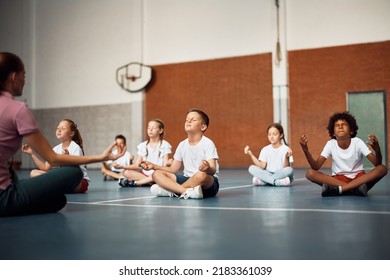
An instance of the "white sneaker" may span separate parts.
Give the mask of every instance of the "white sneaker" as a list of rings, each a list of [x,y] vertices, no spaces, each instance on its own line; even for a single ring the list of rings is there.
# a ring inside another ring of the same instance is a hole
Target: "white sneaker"
[[[150,189],[151,193],[156,196],[169,197],[178,197],[175,193],[168,191],[156,184],[153,184]]]
[[[275,180],[275,185],[278,186],[288,186],[292,183],[291,182],[289,177],[284,177],[286,178],[280,179]]]
[[[264,182],[256,177],[253,177],[252,181],[253,185],[259,186],[263,186],[268,184]]]
[[[185,192],[181,194],[180,199],[186,199],[190,198],[195,199],[202,199],[203,197],[203,192],[201,186],[197,186],[193,188],[188,188]]]

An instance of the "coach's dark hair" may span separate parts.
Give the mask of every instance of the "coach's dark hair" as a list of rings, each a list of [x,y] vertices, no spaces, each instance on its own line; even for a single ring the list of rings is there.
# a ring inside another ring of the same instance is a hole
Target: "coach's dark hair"
[[[6,81],[11,73],[15,72],[19,72],[23,70],[24,70],[24,65],[21,59],[16,55],[12,53],[6,52],[0,52],[0,90],[4,90],[5,84]]]

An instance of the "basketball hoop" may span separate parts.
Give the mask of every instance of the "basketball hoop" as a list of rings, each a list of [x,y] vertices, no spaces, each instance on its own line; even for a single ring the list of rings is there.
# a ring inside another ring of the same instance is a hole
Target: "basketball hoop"
[[[116,74],[116,79],[117,83],[121,86],[121,88],[131,93],[142,91],[150,82],[152,77],[152,70],[150,66],[145,65],[136,62],[132,62],[121,67],[117,69]]]

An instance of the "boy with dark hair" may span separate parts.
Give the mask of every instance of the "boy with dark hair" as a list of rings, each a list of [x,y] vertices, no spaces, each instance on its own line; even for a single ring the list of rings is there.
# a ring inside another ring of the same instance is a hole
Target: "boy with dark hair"
[[[123,166],[126,166],[131,164],[134,158],[134,157],[130,152],[126,151],[121,157],[114,161],[110,160],[110,161],[103,162],[103,166],[101,169],[102,174],[104,175],[103,179],[104,181],[111,180],[117,180],[123,177],[123,173],[124,171]],[[112,152],[115,154],[119,151],[126,147],[126,137],[120,134],[115,137],[116,147]]]
[[[367,191],[371,189],[377,182],[387,174],[387,169],[382,163],[382,156],[378,141],[375,135],[369,135],[368,140],[368,146],[360,139],[356,137],[358,128],[355,117],[348,112],[344,112],[334,114],[329,121],[328,127],[329,135],[332,139],[327,142],[320,156],[315,160],[309,151],[307,134],[300,137],[300,144],[311,168],[307,171],[306,176],[308,180],[323,186],[322,196],[336,196],[348,193],[363,196],[367,196]],[[330,176],[318,171],[330,156],[332,159],[332,175]],[[370,162],[374,165],[373,169],[366,173],[363,167],[363,157],[367,157]]]

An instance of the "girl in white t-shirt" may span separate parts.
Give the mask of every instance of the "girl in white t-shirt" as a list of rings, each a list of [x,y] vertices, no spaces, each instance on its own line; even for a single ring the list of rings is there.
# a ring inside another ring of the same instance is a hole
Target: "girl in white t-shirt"
[[[84,155],[82,138],[80,133],[75,122],[69,119],[63,119],[59,124],[56,130],[56,137],[61,143],[54,147],[53,151],[58,154],[64,154],[80,156]],[[38,158],[30,147],[26,145],[22,146],[22,151],[30,155],[36,165],[37,165],[38,169],[33,169],[30,174],[31,178],[45,173],[53,167],[46,161],[43,161]],[[90,178],[88,177],[86,167],[83,165],[79,166],[83,172],[84,176],[79,185],[74,189],[73,193],[85,193],[88,189]]]
[[[261,150],[258,158],[254,155],[248,145],[244,149],[244,153],[249,155],[254,164],[249,167],[249,172],[253,177],[252,183],[256,185],[289,186],[293,180],[294,174],[292,166],[293,160],[292,151],[286,144],[283,127],[278,123],[272,123],[267,129],[267,133],[270,144],[266,146]]]
[[[172,147],[164,138],[165,135],[164,122],[158,119],[150,120],[147,128],[148,140],[141,143],[137,146],[138,156],[135,162],[128,166],[121,166],[118,168],[124,168],[123,177],[118,180],[118,184],[123,187],[133,187],[145,185],[150,185],[153,183],[152,174],[155,170],[145,170],[140,167],[141,162],[148,161],[161,166],[169,166],[171,162],[169,156],[172,152]]]

